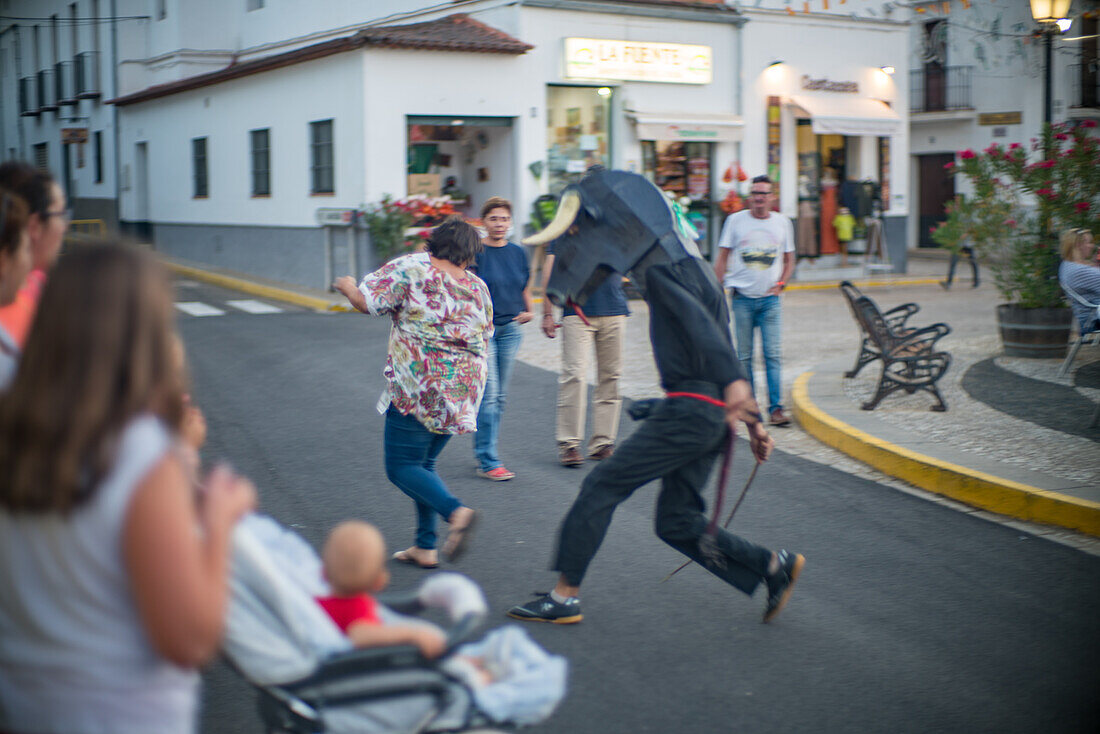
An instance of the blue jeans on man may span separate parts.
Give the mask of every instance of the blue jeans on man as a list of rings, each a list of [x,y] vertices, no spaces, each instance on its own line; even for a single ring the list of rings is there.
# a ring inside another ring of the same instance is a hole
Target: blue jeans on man
[[[730,303],[733,316],[737,355],[748,374],[755,395],[753,360],[754,332],[759,328],[764,359],[768,394],[768,414],[783,408],[781,397],[781,305],[779,296],[775,295],[756,298],[747,297],[734,292]]]
[[[474,436],[474,452],[480,471],[487,472],[503,465],[497,450],[500,424],[507,396],[507,392],[516,354],[522,340],[522,334],[519,322],[511,321],[494,326],[494,334],[489,343],[486,386],[477,418],[477,431]]]

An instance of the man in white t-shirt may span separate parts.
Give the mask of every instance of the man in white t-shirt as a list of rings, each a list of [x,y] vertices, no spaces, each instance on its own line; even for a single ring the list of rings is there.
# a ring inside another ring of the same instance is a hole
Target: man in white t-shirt
[[[749,208],[730,215],[726,220],[721,233],[715,265],[716,276],[730,293],[738,357],[747,371],[755,393],[752,368],[754,331],[760,329],[767,381],[770,421],[773,426],[790,426],[790,420],[785,413],[781,399],[780,362],[781,356],[781,306],[779,296],[795,266],[793,227],[790,218],[771,210],[773,183],[767,176],[757,176],[752,180]]]

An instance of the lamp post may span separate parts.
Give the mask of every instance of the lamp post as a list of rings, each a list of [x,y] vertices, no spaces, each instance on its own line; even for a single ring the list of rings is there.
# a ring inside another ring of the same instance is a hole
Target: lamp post
[[[1033,19],[1042,25],[1044,40],[1045,67],[1044,72],[1044,123],[1049,125],[1052,121],[1052,37],[1061,30],[1057,22],[1064,19],[1068,13],[1071,0],[1030,0],[1030,8]]]

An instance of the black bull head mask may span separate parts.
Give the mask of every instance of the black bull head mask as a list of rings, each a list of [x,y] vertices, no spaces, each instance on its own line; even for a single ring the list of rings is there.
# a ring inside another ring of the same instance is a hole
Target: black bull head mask
[[[541,232],[523,240],[524,244],[537,245],[552,242],[555,257],[546,296],[559,307],[570,301],[582,306],[590,295],[613,271],[628,275],[638,288],[645,290],[645,269],[656,263],[678,261],[686,257],[701,257],[695,243],[682,233],[670,203],[663,193],[641,175],[594,167],[576,184],[564,189],[555,219]]]

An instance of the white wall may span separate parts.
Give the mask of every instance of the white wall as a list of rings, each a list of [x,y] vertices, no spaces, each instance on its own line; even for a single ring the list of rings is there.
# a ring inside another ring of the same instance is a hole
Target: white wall
[[[134,145],[148,140],[150,180],[150,219],[159,223],[232,224],[267,226],[312,226],[316,207],[357,208],[364,200],[364,149],[361,53],[351,52],[121,108],[122,164],[131,168],[129,182],[135,182]],[[310,155],[309,122],[334,118],[335,195],[310,195]],[[251,198],[250,129],[271,128],[271,197]],[[209,198],[192,199],[191,138],[208,137]],[[122,218],[136,218],[137,193],[133,186],[121,193]]]
[[[750,22],[743,28],[743,60],[745,137],[742,147],[742,165],[750,177],[767,171],[767,96],[778,95],[784,104],[782,115],[780,210],[789,216],[796,216],[797,147],[795,140],[795,116],[787,105],[791,95],[828,96],[835,100],[855,96],[889,101],[901,119],[900,131],[891,138],[890,216],[907,216],[909,209],[909,179],[908,78],[905,72],[908,49],[908,29],[905,25],[831,15],[768,13],[745,10]],[[810,92],[800,89],[802,75],[839,81],[857,81],[859,93]],[[877,178],[877,170],[867,168],[878,156],[873,151],[874,137],[861,142],[862,174]],[[888,77],[879,67],[893,64],[899,71]],[[775,60],[784,61],[781,65],[768,67]]]

